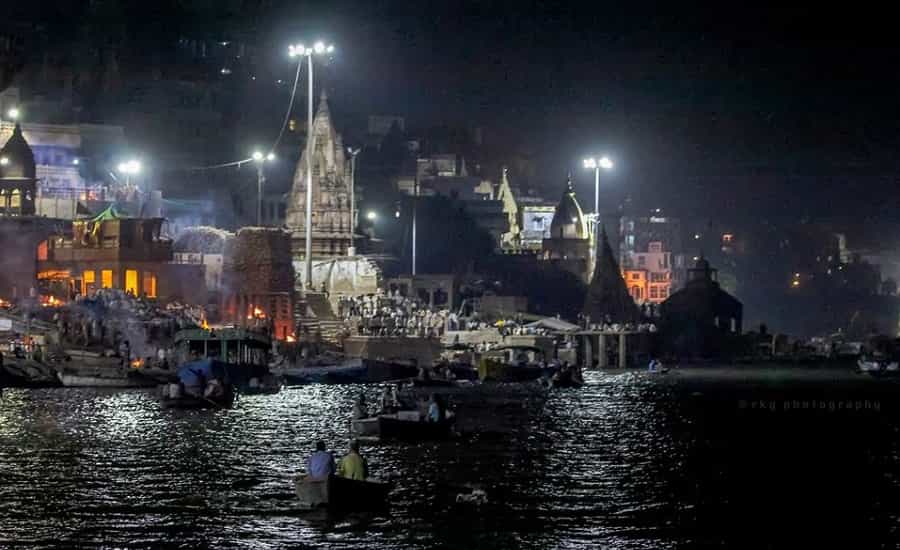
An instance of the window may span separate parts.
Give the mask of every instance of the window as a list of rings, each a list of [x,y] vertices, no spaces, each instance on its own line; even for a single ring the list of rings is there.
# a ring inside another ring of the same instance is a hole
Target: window
[[[631,274],[631,279],[634,280],[640,280],[640,273],[635,272]]]
[[[665,299],[668,297],[669,293],[669,287],[667,286],[661,286],[659,289],[659,296],[661,299]]]
[[[297,122],[294,118],[289,120],[289,125],[288,127],[290,132],[295,132],[297,129]]]
[[[113,270],[101,270],[101,288],[113,288]]]
[[[125,271],[125,289],[126,293],[130,293],[134,295],[138,295],[138,272],[135,270],[129,269]]]
[[[650,299],[657,299],[659,298],[658,287],[656,286],[651,286],[650,289],[649,293],[650,295]]]
[[[638,265],[642,267],[645,266],[646,262],[646,257],[643,255],[638,255]]]
[[[661,252],[662,250],[662,244],[659,242],[652,242],[648,244],[648,252],[655,253]]]
[[[640,286],[632,286],[631,289],[631,293],[634,300],[638,301],[642,300],[642,290]]]
[[[96,282],[95,275],[95,271],[91,270],[87,270],[83,272],[82,287],[81,291],[82,295],[88,295],[93,288]]]

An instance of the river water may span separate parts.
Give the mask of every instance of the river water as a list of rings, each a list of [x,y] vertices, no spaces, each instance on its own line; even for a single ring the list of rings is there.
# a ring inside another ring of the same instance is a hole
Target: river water
[[[326,440],[338,451],[345,449],[352,399],[362,389],[374,400],[379,387],[315,386],[289,388],[277,395],[240,398],[233,411],[161,411],[151,392],[61,389],[7,390],[0,401],[0,548],[469,548],[675,548],[703,546],[789,548],[842,545],[850,548],[895,547],[900,539],[900,478],[897,383],[844,371],[768,369],[688,369],[655,376],[640,372],[588,373],[584,389],[555,391],[546,396],[522,387],[451,397],[460,414],[462,436],[452,441],[413,445],[368,444],[363,449],[374,475],[395,483],[389,515],[337,517],[297,511],[290,482],[318,437]],[[475,483],[485,488],[490,502],[480,506],[455,504],[460,485]]]

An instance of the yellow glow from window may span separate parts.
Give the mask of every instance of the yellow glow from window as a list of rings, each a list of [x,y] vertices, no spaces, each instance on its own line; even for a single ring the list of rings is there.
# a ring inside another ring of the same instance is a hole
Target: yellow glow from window
[[[113,288],[113,270],[101,270],[101,288]]]
[[[125,271],[125,291],[137,295],[138,291],[138,271],[129,269]]]
[[[95,275],[95,271],[91,270],[87,270],[83,272],[82,285],[81,291],[82,295],[88,295],[90,289],[96,282]]]

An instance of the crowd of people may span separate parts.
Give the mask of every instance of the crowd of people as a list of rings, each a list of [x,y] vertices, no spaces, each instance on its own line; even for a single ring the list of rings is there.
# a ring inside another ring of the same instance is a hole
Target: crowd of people
[[[162,309],[151,300],[115,289],[100,289],[88,296],[81,296],[72,303],[53,309],[51,321],[56,325],[61,345],[99,349],[110,355],[120,357],[125,365],[136,359],[164,366],[173,359],[173,351],[170,347],[177,331],[198,325],[198,319],[202,319],[202,309],[196,306],[183,306],[179,304],[171,304]]]
[[[398,292],[384,294],[371,294],[355,297],[342,297],[338,302],[338,315],[351,331],[359,335],[378,336],[404,336],[434,338],[440,338],[446,329],[450,315],[449,310],[431,307],[414,298],[403,296]]]

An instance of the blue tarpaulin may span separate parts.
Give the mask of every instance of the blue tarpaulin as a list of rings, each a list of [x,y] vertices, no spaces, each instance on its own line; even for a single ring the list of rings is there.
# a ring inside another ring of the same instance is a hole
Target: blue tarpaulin
[[[187,363],[180,368],[177,373],[180,381],[186,386],[204,386],[209,379],[216,378],[225,379],[227,374],[224,363],[211,359],[203,359]]]

